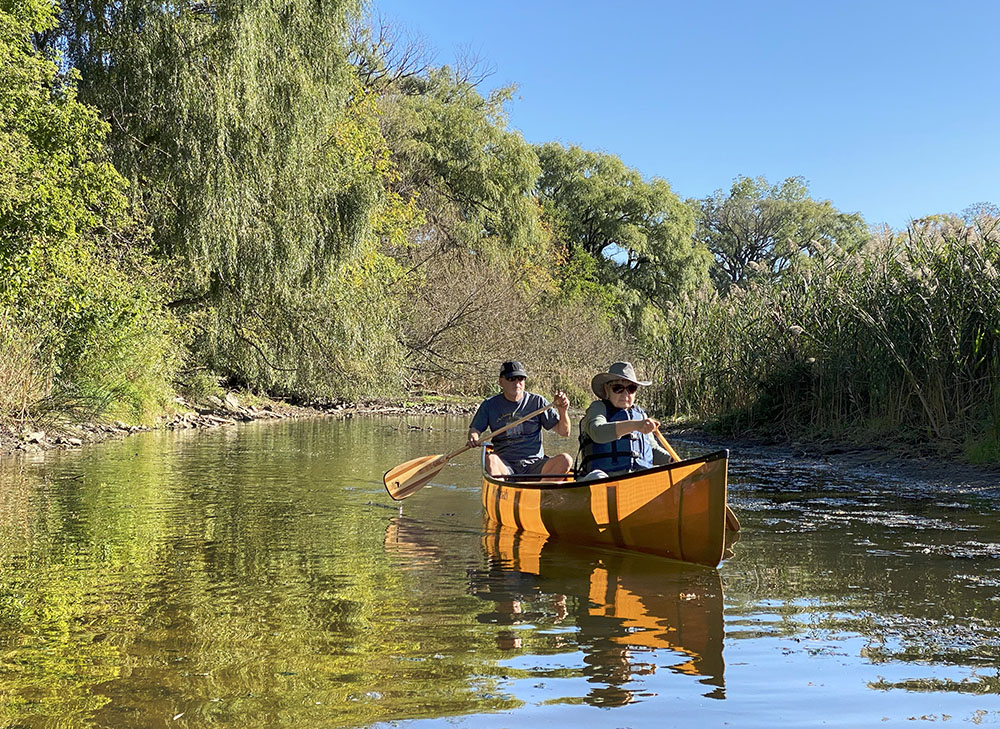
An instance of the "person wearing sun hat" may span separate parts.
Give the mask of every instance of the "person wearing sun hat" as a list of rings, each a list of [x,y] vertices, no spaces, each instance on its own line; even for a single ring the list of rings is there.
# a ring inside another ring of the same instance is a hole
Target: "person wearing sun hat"
[[[496,437],[492,440],[493,452],[488,455],[487,468],[490,473],[498,476],[511,474],[568,475],[572,467],[572,456],[565,452],[552,457],[545,456],[542,441],[542,428],[551,430],[566,438],[571,433],[568,415],[569,400],[563,391],[557,391],[553,399],[553,407]],[[487,429],[495,431],[550,403],[542,396],[525,390],[527,372],[519,361],[502,362],[498,380],[501,392],[485,400],[479,407],[470,424],[467,444],[471,447],[479,447],[482,433]]]
[[[630,362],[614,362],[607,370],[594,376],[591,383],[592,390],[598,399],[590,404],[581,422],[580,446],[580,471],[586,474],[585,479],[601,478],[653,467],[671,462],[670,454],[650,435],[659,427],[658,421],[652,419],[635,403],[639,388],[651,385],[650,381],[639,380]]]

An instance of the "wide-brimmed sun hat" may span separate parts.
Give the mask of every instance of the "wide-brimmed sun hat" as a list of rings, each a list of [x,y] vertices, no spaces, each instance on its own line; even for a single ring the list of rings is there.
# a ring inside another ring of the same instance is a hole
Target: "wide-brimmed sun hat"
[[[626,380],[640,386],[647,386],[652,383],[649,381],[641,381],[636,378],[635,370],[630,362],[615,362],[609,366],[608,370],[594,376],[591,384],[593,392],[601,399],[605,399],[604,387],[608,382],[620,380]]]

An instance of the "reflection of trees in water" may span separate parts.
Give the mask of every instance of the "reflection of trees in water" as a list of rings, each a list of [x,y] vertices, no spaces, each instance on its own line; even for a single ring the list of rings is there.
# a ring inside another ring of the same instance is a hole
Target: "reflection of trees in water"
[[[593,686],[584,701],[599,706],[621,705],[635,700],[634,689],[629,686],[638,677],[651,674],[664,664],[662,651],[672,651],[685,659],[666,668],[674,672],[699,677],[701,682],[713,687],[705,696],[724,698],[722,590],[718,572],[638,554],[578,547],[507,529],[488,530],[483,542],[490,561],[487,570],[470,575],[471,591],[494,604],[478,615],[480,622],[502,625],[532,625],[535,629],[565,624],[576,626],[575,633],[540,634],[527,630],[498,632],[498,647],[519,651],[529,639],[532,654],[583,652],[582,673]]]
[[[991,676],[975,676],[974,678],[957,681],[952,679],[928,677],[898,681],[888,681],[884,679],[868,683],[869,688],[876,690],[887,691],[891,689],[901,689],[906,691],[927,692],[936,693],[941,692],[979,695],[1000,693],[1000,675],[995,674]]]
[[[482,629],[474,620],[476,600],[463,594],[465,570],[447,563],[461,553],[478,560],[479,531],[448,541],[445,550],[413,533],[400,537],[396,552],[381,550],[384,522],[357,508],[357,500],[345,489],[316,490],[311,486],[321,478],[294,448],[276,451],[274,468],[241,470],[243,450],[225,450],[222,435],[200,439],[190,461],[182,448],[162,450],[162,440],[106,445],[111,456],[57,460],[40,473],[0,473],[0,636],[6,667],[0,673],[0,726],[155,726],[178,714],[194,724],[247,727],[369,725],[377,721],[508,710],[520,704],[495,690],[501,679],[488,674],[498,655],[478,652]],[[302,479],[275,487],[277,477],[296,469]],[[471,645],[478,649],[474,668],[453,657],[467,655]],[[251,448],[245,455],[251,466],[267,458]],[[457,593],[438,613],[427,608]]]

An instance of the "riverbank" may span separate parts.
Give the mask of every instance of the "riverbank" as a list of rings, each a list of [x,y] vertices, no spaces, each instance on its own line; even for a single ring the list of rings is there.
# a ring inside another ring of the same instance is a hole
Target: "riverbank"
[[[406,400],[368,400],[357,402],[299,404],[235,392],[193,403],[179,397],[174,400],[176,411],[151,425],[128,424],[123,421],[38,424],[0,424],[0,458],[22,452],[33,453],[61,449],[74,449],[151,430],[212,429],[257,421],[302,418],[373,416],[415,417],[429,415],[472,415],[478,402],[440,399],[433,396]],[[930,452],[922,453],[891,448],[865,447],[826,442],[781,441],[773,438],[718,436],[690,424],[664,425],[663,430],[672,439],[704,449],[729,448],[733,458],[793,459],[804,464],[811,462],[818,468],[868,472],[874,476],[945,485],[951,490],[1000,490],[1000,466],[971,465]]]
[[[788,441],[750,436],[744,437],[729,437],[712,434],[699,428],[686,425],[664,429],[668,436],[684,443],[711,450],[729,448],[732,460],[742,458],[769,464],[792,460],[805,469],[860,473],[878,479],[909,485],[907,491],[922,490],[924,486],[947,488],[948,492],[973,492],[1000,491],[1000,465],[979,465],[960,461],[956,458],[934,453],[929,447],[923,451],[898,447],[863,446],[825,441]]]
[[[154,430],[212,429],[256,421],[327,417],[349,418],[359,415],[395,415],[402,416],[459,414],[472,413],[475,404],[430,399],[418,401],[368,400],[352,403],[346,402],[299,404],[242,393],[229,392],[222,396],[210,396],[202,401],[190,402],[181,397],[174,399],[175,411],[150,424],[130,424],[120,420],[71,423],[58,421],[29,423],[0,423],[0,458],[17,453],[30,453],[81,448],[85,445],[120,439],[132,434]]]

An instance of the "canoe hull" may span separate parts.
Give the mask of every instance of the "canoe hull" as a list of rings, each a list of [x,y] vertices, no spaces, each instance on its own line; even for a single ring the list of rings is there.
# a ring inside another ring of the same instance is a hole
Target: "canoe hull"
[[[629,549],[714,567],[722,560],[725,548],[728,451],[724,450],[705,456],[618,477],[586,482],[549,483],[506,483],[483,472],[482,499],[488,518],[497,524],[578,543]]]

